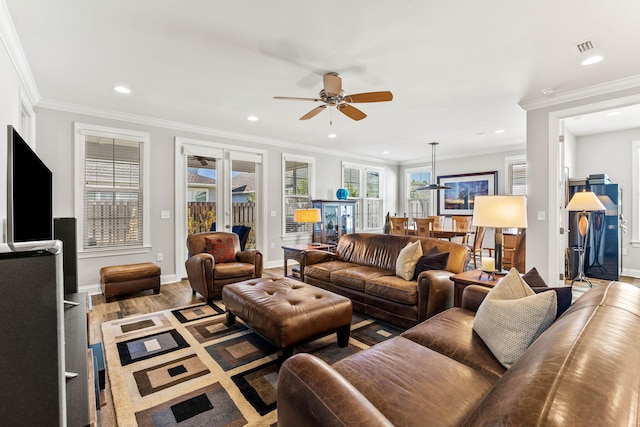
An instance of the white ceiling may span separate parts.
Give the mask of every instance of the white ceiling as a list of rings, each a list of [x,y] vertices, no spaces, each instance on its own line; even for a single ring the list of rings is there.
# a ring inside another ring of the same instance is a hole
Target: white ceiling
[[[228,1],[212,0],[171,1],[167,0],[5,0],[44,105],[66,103],[156,118],[271,141],[318,147],[326,150],[401,162],[430,159],[429,141],[439,141],[438,156],[522,147],[526,136],[525,112],[517,103],[544,98],[543,89],[556,89],[554,96],[609,81],[640,75],[640,0],[502,0],[482,1],[408,0],[397,2],[376,0],[308,2],[296,0]],[[308,121],[297,120],[317,103],[276,100],[272,96],[316,97],[322,86],[322,74],[331,71],[340,73],[346,94],[386,90],[394,93],[393,102],[355,104],[369,116],[356,123],[335,109],[327,110]],[[579,63],[593,52],[604,56],[604,61],[588,67]],[[588,54],[578,52],[576,44],[590,39],[596,47]],[[111,90],[116,83],[129,86],[133,93],[124,96]],[[255,123],[245,120],[250,114],[260,118]]]

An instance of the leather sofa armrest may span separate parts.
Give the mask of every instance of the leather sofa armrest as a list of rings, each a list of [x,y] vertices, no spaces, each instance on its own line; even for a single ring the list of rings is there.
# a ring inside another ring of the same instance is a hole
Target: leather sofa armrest
[[[443,270],[429,270],[421,272],[418,278],[418,323],[423,321],[449,308],[453,307],[454,285],[450,278],[454,273]]]
[[[286,360],[281,367],[278,374],[277,398],[278,406],[278,427],[353,426],[357,425],[368,426],[392,426],[391,422],[349,382],[326,363],[315,356],[305,353],[299,353]]]
[[[208,253],[197,253],[186,260],[185,264],[186,270],[189,281],[193,289],[197,291],[202,295],[208,295],[208,283],[212,283],[213,277],[213,270],[215,263],[214,257]]]
[[[482,302],[491,289],[487,287],[479,285],[469,285],[464,288],[462,296],[461,304],[461,308],[476,312]]]
[[[237,252],[236,255],[236,261],[240,262],[252,264],[256,267],[255,270],[255,277],[262,277],[263,267],[263,256],[260,250],[254,249],[246,249],[248,250]]]
[[[311,265],[323,262],[338,260],[339,256],[331,252],[327,251],[311,249],[312,250],[304,250],[300,252],[300,262],[301,270],[307,265]]]

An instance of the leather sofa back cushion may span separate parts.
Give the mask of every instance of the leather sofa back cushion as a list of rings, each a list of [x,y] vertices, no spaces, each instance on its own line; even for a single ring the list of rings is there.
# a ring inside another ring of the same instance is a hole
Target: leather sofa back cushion
[[[534,293],[522,278],[516,269],[512,268],[508,274],[490,291],[478,309],[473,324],[473,328],[502,365],[509,368],[546,329],[552,324],[556,317],[557,307],[556,295],[547,291],[539,294]]]
[[[408,242],[417,240],[421,241],[423,253],[426,253],[437,245],[440,252],[449,252],[450,254],[446,270],[455,273],[459,273],[463,271],[468,259],[468,247],[436,238],[368,233],[354,233],[341,236],[336,251],[341,260],[362,265],[373,266],[388,270],[395,271],[396,267],[396,261],[400,252]]]
[[[236,256],[235,247],[233,239],[229,237],[219,238],[211,238],[205,237],[206,247],[206,251],[214,257],[216,263],[221,263],[232,262],[236,261]]]

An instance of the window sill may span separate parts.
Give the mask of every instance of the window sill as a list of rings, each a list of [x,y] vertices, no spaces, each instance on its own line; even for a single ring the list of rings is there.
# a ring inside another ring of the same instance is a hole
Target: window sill
[[[151,252],[151,246],[144,246],[142,247],[135,247],[129,248],[121,247],[109,249],[83,250],[78,252],[78,259],[85,259],[101,257],[124,255],[137,254],[142,254]]]

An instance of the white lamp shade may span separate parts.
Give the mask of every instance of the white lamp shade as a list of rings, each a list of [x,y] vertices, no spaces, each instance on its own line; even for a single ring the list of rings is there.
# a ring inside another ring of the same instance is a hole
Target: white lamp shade
[[[588,192],[584,190],[582,192],[578,192],[574,194],[566,208],[567,210],[572,211],[591,211],[606,210],[605,206],[602,203],[595,194],[594,192]]]
[[[294,222],[303,223],[316,223],[321,221],[321,214],[320,209],[314,208],[309,209],[296,209],[294,212]]]
[[[474,200],[473,221],[474,226],[501,228],[527,228],[527,215],[526,196],[488,195],[483,196],[476,196]]]

